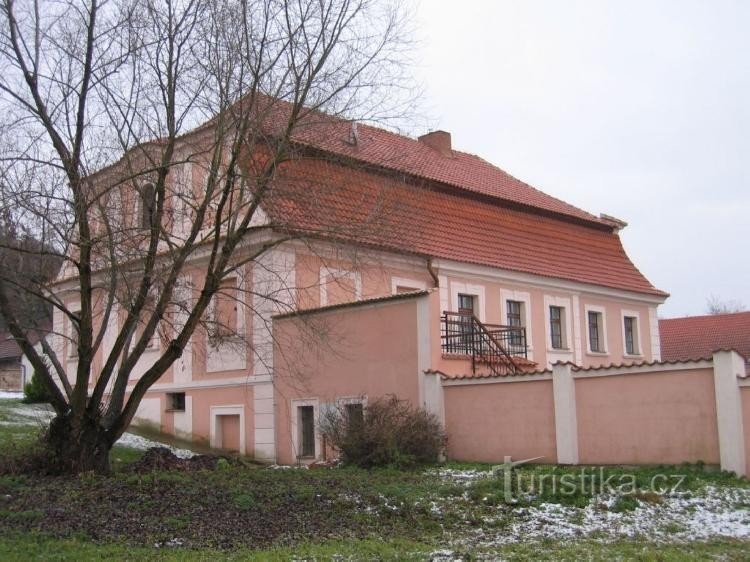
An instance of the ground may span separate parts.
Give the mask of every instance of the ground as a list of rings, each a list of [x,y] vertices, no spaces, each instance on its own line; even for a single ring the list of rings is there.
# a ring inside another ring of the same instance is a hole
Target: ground
[[[220,557],[236,560],[397,560],[545,559],[750,560],[750,483],[704,466],[586,469],[521,465],[512,471],[481,465],[450,464],[411,470],[334,468],[304,469],[259,466],[233,460],[219,461],[216,470],[169,470],[143,472],[142,449],[157,443],[131,434],[113,450],[114,468],[111,476],[45,477],[22,474],[0,474],[0,560],[52,559],[61,560],[122,559],[206,560]],[[32,444],[48,414],[46,408],[22,405],[18,400],[0,398],[0,454],[14,455]]]

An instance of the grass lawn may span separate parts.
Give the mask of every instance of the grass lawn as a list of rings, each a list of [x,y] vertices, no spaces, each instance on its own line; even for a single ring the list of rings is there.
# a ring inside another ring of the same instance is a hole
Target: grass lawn
[[[105,559],[206,560],[220,558],[231,560],[347,559],[386,560],[524,559],[575,560],[582,559],[695,560],[701,559],[750,560],[750,522],[750,491],[748,481],[700,466],[588,469],[583,480],[580,469],[527,465],[511,473],[511,498],[504,475],[493,474],[488,465],[450,464],[442,467],[409,471],[391,469],[365,470],[346,468],[309,470],[268,468],[238,463],[222,463],[216,470],[133,472],[131,465],[143,452],[118,446],[113,452],[113,472],[110,476],[46,477],[24,474],[0,475],[0,560],[100,560]],[[32,447],[41,427],[19,416],[20,402],[0,399],[0,454],[19,454]],[[653,493],[654,477],[680,475],[678,489]],[[565,492],[556,485],[568,475],[573,483]],[[604,483],[620,488],[602,493]]]

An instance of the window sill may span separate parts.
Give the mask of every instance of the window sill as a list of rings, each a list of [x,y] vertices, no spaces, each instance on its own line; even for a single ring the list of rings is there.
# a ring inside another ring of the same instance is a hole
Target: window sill
[[[591,351],[587,351],[586,354],[588,356],[603,357],[610,356],[609,352],[604,351],[604,352]]]
[[[573,350],[568,348],[552,348],[548,347],[547,350],[548,353],[573,354]]]
[[[183,409],[166,409],[165,412],[168,413],[183,413],[187,410]]]
[[[644,359],[644,356],[641,354],[624,354],[623,357],[625,359]]]

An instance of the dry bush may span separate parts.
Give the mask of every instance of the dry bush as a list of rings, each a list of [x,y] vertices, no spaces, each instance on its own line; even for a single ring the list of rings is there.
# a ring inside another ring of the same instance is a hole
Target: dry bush
[[[372,400],[360,413],[347,405],[332,407],[323,413],[319,424],[321,434],[330,445],[338,451],[344,464],[368,468],[379,466],[393,466],[404,468],[437,461],[446,444],[446,435],[438,419],[432,414],[392,395]]]

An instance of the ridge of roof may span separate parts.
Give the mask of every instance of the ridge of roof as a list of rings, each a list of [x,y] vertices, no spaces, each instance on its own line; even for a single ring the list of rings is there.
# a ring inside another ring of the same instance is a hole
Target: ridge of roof
[[[296,317],[342,309],[356,308],[370,304],[403,300],[424,296],[430,294],[434,289],[413,291],[391,295],[386,295],[342,303],[303,309],[277,314],[271,317],[275,320]]]

